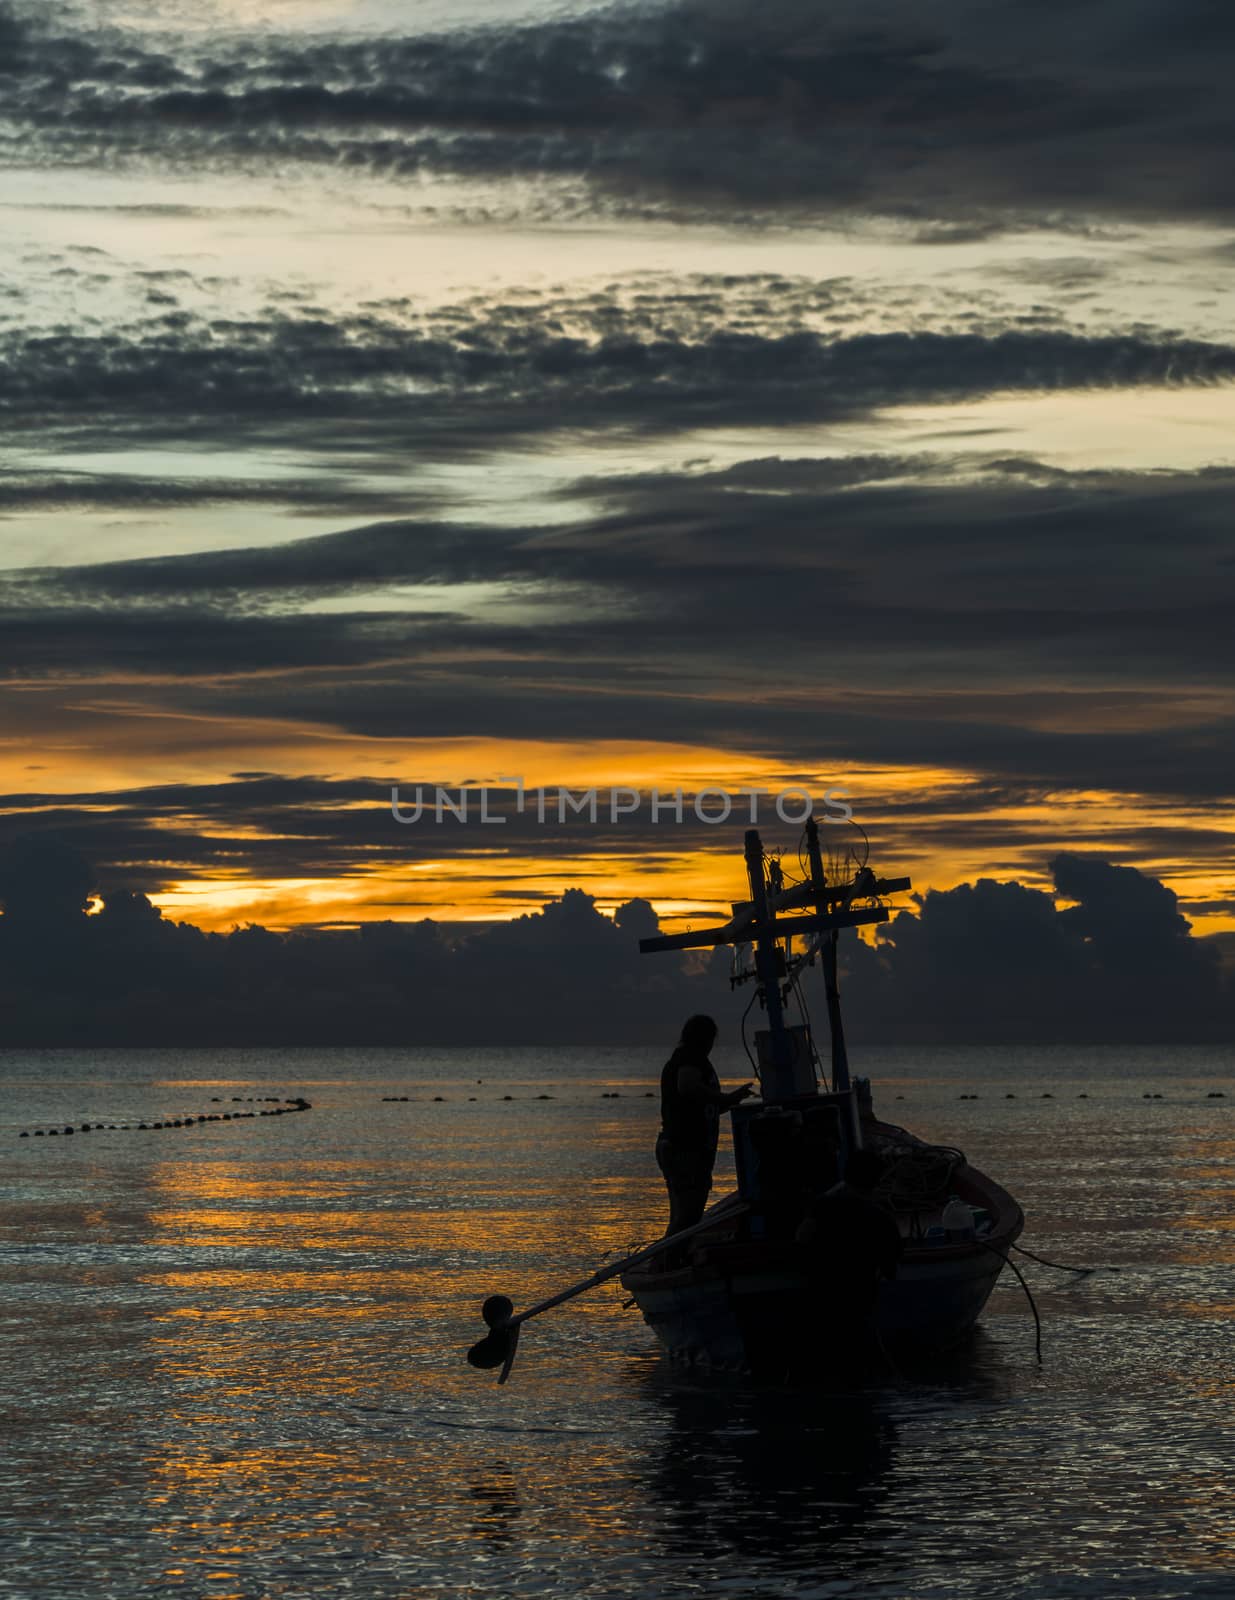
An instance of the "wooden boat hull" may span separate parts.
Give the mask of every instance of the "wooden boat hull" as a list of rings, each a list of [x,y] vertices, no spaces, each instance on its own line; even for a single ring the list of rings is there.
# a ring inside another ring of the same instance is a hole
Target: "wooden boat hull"
[[[930,1354],[958,1344],[974,1327],[1005,1264],[1006,1253],[1023,1228],[1023,1214],[1014,1199],[986,1176],[968,1167],[961,1185],[969,1197],[989,1210],[995,1221],[987,1236],[937,1244],[909,1243],[894,1279],[880,1281],[874,1306],[855,1322],[845,1306],[836,1306],[833,1318],[805,1270],[801,1250],[787,1242],[742,1241],[730,1216],[734,1196],[712,1208],[717,1231],[701,1236],[687,1265],[668,1272],[651,1263],[624,1274],[621,1280],[660,1343],[673,1359],[718,1368],[778,1374],[797,1361],[810,1359],[811,1347],[831,1334],[842,1334],[849,1345],[865,1343],[878,1353]]]

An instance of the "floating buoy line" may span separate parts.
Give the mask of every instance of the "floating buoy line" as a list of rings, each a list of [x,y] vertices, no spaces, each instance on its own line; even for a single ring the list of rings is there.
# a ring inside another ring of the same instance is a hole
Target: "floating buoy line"
[[[96,1131],[149,1131],[192,1127],[208,1123],[228,1122],[286,1115],[311,1110],[313,1106],[303,1096],[287,1097],[284,1101],[274,1096],[232,1096],[232,1103],[264,1103],[264,1109],[200,1114],[185,1117],[115,1123],[89,1122],[45,1128],[19,1130],[18,1138],[68,1136]],[[212,1103],[223,1104],[221,1097],[212,1097]]]
[[[420,1097],[405,1095],[381,1096],[381,1103],[420,1103]],[[551,1101],[557,1099],[553,1094],[541,1093],[527,1098],[537,1101]],[[606,1099],[622,1098],[621,1091],[602,1091],[598,1097]],[[521,1098],[508,1093],[497,1097],[501,1102],[515,1102]],[[445,1103],[449,1097],[441,1095],[430,1096],[431,1103]],[[654,1091],[645,1091],[642,1097],[648,1099],[655,1098]],[[475,1103],[479,1098],[475,1096],[467,1096],[468,1103]]]
[[[422,1103],[420,1097],[404,1095],[381,1096],[382,1103]],[[1162,1101],[1167,1098],[1160,1092],[1144,1092],[1140,1098],[1147,1101]],[[599,1098],[612,1100],[624,1097],[620,1091],[600,1091]],[[1205,1098],[1209,1100],[1223,1100],[1227,1097],[1225,1091],[1208,1091]],[[556,1099],[554,1095],[542,1093],[525,1098],[537,1101],[550,1101]],[[962,1093],[957,1097],[961,1101],[977,1101],[982,1097],[976,1093]],[[496,1097],[499,1102],[519,1101],[521,1097],[506,1094]],[[430,1097],[432,1103],[446,1103],[449,1097],[440,1095]],[[1039,1098],[1043,1100],[1055,1100],[1055,1095],[1049,1091],[1042,1091]],[[1087,1092],[1079,1092],[1075,1098],[1088,1101],[1091,1097]],[[1014,1100],[1018,1098],[1015,1092],[1004,1093],[1004,1100]],[[655,1098],[653,1091],[645,1091],[641,1098],[650,1099]],[[477,1103],[478,1097],[470,1095],[466,1099],[470,1103]],[[902,1094],[896,1094],[895,1100],[904,1101],[906,1097]]]

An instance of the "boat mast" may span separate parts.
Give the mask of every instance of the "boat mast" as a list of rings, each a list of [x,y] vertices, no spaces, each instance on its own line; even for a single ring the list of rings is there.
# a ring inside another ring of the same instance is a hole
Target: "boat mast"
[[[769,914],[763,847],[757,829],[749,829],[745,835],[745,858],[755,925],[754,958],[770,1035],[770,1065],[764,1068],[761,1086],[764,1102],[773,1103],[792,1097],[794,1091],[792,1066],[793,1050],[785,1025],[781,994],[783,964],[774,920]]]
[[[838,988],[838,927],[820,935],[820,948],[825,987],[831,1046],[832,1088],[834,1092],[845,1092],[851,1085]],[[822,916],[827,910],[826,881],[822,860],[817,821],[811,816],[805,826],[811,886],[817,909]]]

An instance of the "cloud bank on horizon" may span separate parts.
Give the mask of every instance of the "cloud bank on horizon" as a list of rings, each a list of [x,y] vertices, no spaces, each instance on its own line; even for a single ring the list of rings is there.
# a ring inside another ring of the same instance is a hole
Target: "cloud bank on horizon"
[[[254,926],[214,934],[165,919],[146,895],[128,890],[108,891],[94,915],[85,914],[95,878],[81,854],[43,834],[16,841],[0,858],[0,1045],[527,1044],[652,1043],[673,1040],[685,1015],[704,1010],[721,1019],[723,1048],[752,1047],[744,1016],[749,992],[730,989],[729,949],[642,959],[637,940],[659,931],[659,918],[649,901],[635,897],[604,917],[591,896],[577,888],[514,920],[452,929],[432,920],[370,922],[351,930],[276,933]],[[847,938],[842,968],[851,1038],[876,1042],[1228,1042],[1235,1007],[1235,969],[1221,962],[1214,942],[1193,938],[1173,892],[1146,874],[1090,856],[1062,853],[1051,861],[1054,894],[989,879],[919,896],[915,914],[902,908],[870,944]]]
[[[618,829],[399,829],[388,816],[390,783],[560,783],[847,786],[880,859],[979,915],[979,879],[1008,878],[1070,915],[1058,854],[1139,869],[1175,894],[1199,936],[1235,928],[1231,494],[1235,475],[1235,189],[1229,168],[1235,16],[1211,0],[805,5],[797,0],[588,8],[478,3],[414,32],[398,7],[287,3],[246,31],[237,8],[157,1],[55,10],[0,0],[0,158],[7,168],[0,245],[0,842],[43,830],[83,850],[104,893],[138,892],[204,927],[338,925],[431,914],[449,922],[530,912],[577,886],[604,912],[644,899],[670,920],[714,910],[726,898],[736,834],[702,825]],[[910,933],[902,926],[894,965],[908,986]]]

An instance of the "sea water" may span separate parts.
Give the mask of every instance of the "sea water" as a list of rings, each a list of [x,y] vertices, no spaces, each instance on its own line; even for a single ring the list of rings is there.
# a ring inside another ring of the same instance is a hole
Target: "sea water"
[[[666,1205],[653,1157],[659,1053],[609,1050],[11,1052],[0,1056],[0,1595],[254,1597],[587,1596],[1158,1597],[1235,1595],[1235,1053],[1200,1049],[990,1050],[865,1051],[880,1113],[930,1139],[954,1142],[1023,1203],[1026,1247],[1057,1261],[1114,1269],[1071,1277],[1020,1259],[1043,1319],[1042,1366],[1024,1293],[1006,1272],[963,1359],[854,1391],[839,1372],[805,1395],[674,1370],[615,1282],[528,1324],[509,1384],[465,1365],[484,1296],[499,1290],[523,1306],[661,1232]],[[312,1111],[190,1126],[81,1132],[81,1123],[136,1123],[261,1110],[303,1093]],[[740,1059],[717,1057],[727,1082],[747,1077]]]

